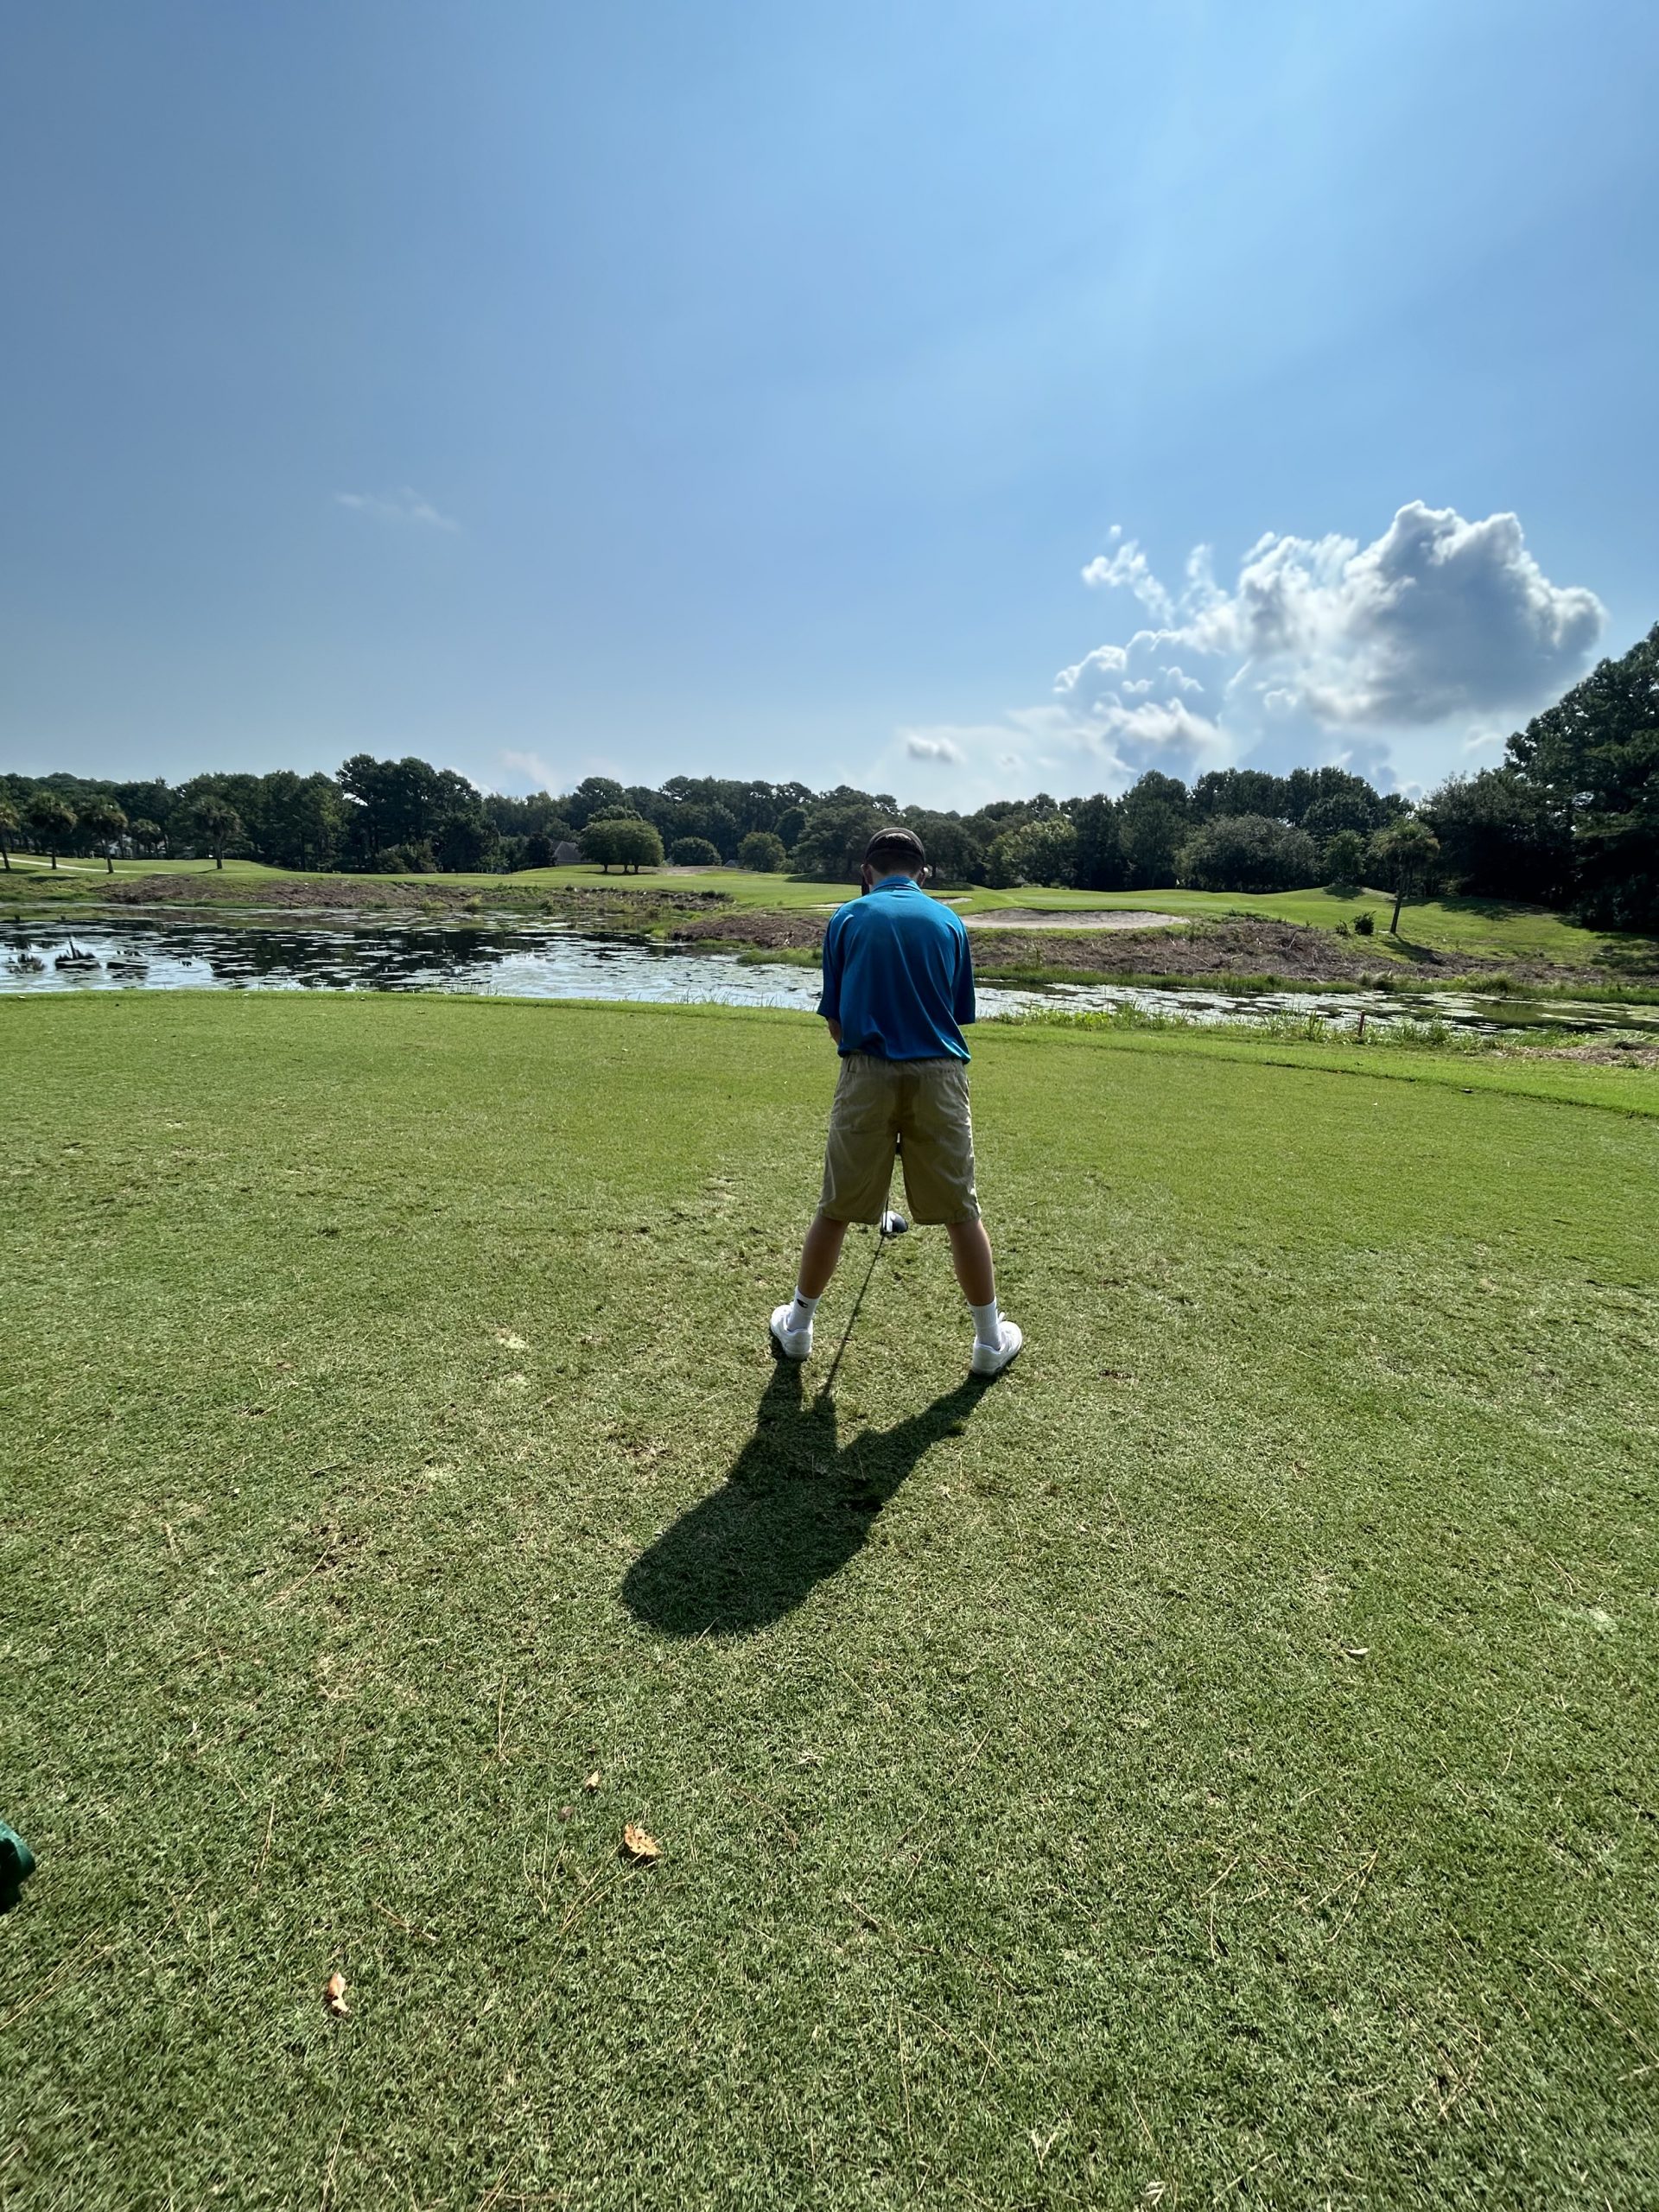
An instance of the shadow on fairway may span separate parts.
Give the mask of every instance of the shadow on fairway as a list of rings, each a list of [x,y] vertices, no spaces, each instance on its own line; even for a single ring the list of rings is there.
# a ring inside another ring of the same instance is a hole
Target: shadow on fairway
[[[759,1405],[755,1428],[720,1490],[688,1511],[637,1560],[625,1576],[621,1595],[636,1619],[657,1630],[676,1636],[752,1633],[799,1607],[816,1586],[843,1567],[865,1543],[877,1516],[931,1446],[962,1424],[988,1385],[971,1376],[910,1419],[884,1432],[864,1432],[843,1447],[838,1441],[834,1402],[827,1395],[808,1401],[799,1363],[779,1360]]]

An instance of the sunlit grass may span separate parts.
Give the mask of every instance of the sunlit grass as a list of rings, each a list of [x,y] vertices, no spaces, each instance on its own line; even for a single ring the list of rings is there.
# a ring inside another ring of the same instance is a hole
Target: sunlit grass
[[[937,1231],[884,1253],[829,1402],[816,1396],[868,1262],[861,1236],[824,1304],[806,1384],[766,1357],[765,1313],[789,1287],[833,1070],[818,1024],[783,1014],[419,999],[134,996],[0,1002],[7,1201],[0,1402],[0,1809],[36,1847],[41,1871],[0,1931],[0,2201],[23,2205],[566,2204],[1076,2207],[1260,2200],[1288,2206],[1650,2203],[1659,2174],[1647,2053],[1659,2045],[1655,1468],[1659,1453],[1659,1079],[1609,1069],[1160,1032],[988,1027],[973,1039],[982,1188],[1027,1353],[989,1391],[963,1387],[968,1332]],[[618,1857],[623,1821],[643,1821],[665,1853],[646,1873]]]

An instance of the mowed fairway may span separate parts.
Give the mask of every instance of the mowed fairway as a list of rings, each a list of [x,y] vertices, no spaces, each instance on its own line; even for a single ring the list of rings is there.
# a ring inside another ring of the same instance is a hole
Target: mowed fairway
[[[0,1005],[5,1307],[0,1344],[0,1810],[35,1847],[41,1870],[0,1931],[0,2202],[9,2207],[1482,2205],[1635,2209],[1659,2202],[1659,1082],[1559,1069],[1516,1074],[1395,1052],[1321,1056],[1040,1030],[977,1033],[982,1192],[1027,1353],[988,1389],[964,1382],[968,1332],[937,1230],[883,1257],[829,1404],[817,1395],[871,1249],[854,1237],[804,1380],[772,1366],[764,1333],[813,1198],[832,1062],[817,1024],[786,1015],[405,999],[134,995]],[[660,1841],[655,1866],[619,1857],[625,1820]]]

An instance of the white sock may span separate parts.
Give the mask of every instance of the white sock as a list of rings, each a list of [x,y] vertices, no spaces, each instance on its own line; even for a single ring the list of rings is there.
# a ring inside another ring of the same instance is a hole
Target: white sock
[[[810,1328],[820,1298],[816,1297],[809,1299],[804,1296],[798,1285],[790,1310],[784,1325],[791,1333]]]
[[[976,1326],[976,1342],[991,1349],[1000,1349],[1001,1342],[1001,1325],[997,1300],[994,1298],[988,1304],[970,1306]]]

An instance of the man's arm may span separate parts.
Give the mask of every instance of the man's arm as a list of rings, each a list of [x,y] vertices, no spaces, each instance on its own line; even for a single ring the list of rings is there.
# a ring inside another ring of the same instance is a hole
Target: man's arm
[[[825,1020],[832,1040],[839,1046],[842,1036],[840,995],[842,968],[842,932],[839,927],[840,914],[833,915],[826,931],[822,954],[823,983],[817,1011]]]
[[[976,1020],[976,999],[970,940],[966,928],[958,922],[958,956],[954,992],[953,1014],[959,1027],[970,1025]]]

